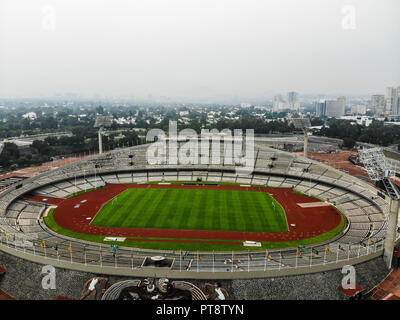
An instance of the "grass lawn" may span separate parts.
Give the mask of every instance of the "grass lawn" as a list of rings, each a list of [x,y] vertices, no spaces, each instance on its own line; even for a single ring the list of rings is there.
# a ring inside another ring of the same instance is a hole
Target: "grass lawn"
[[[129,189],[117,196],[116,201],[110,200],[96,216],[91,224],[121,227],[136,227],[223,230],[274,232],[284,232],[288,230],[286,216],[281,206],[270,196],[264,192],[253,191],[185,189]],[[224,240],[206,239],[178,239],[182,240],[200,240],[205,243],[165,242],[158,242],[159,238],[129,238],[137,241],[114,242],[104,242],[104,235],[92,235],[75,232],[64,228],[58,225],[53,218],[54,208],[44,219],[45,224],[52,230],[65,236],[109,245],[114,244],[121,246],[147,249],[201,251],[240,251],[274,249],[316,244],[330,239],[341,232],[345,226],[347,220],[342,216],[340,225],[326,233],[303,240],[278,242],[261,242],[262,247],[247,247],[227,243],[231,240],[226,240],[227,244],[214,244],[210,241],[224,242]],[[275,202],[275,213],[272,207],[272,202]],[[180,184],[184,182],[171,182]]]
[[[224,244],[193,243],[173,242],[140,241],[140,237],[136,239],[139,241],[114,242],[104,241],[104,235],[92,235],[75,232],[64,228],[58,225],[53,218],[54,209],[51,209],[46,217],[44,217],[44,221],[47,227],[60,234],[73,238],[109,245],[114,244],[119,246],[128,247],[148,249],[166,250],[201,251],[238,251],[274,249],[282,248],[295,247],[302,245],[310,245],[319,243],[330,239],[339,234],[345,226],[345,220],[342,215],[341,223],[337,227],[330,231],[314,237],[302,240],[293,241],[271,242],[261,242],[262,247],[246,247],[238,245]],[[211,238],[207,241],[213,241]],[[153,238],[145,238],[149,240]],[[208,240],[200,239],[204,241]]]
[[[282,232],[289,231],[284,210],[271,196],[264,192],[253,191],[227,190],[185,189],[147,189],[128,189],[104,205],[90,225],[99,226],[133,228],[155,228],[201,230],[219,230],[261,232]]]

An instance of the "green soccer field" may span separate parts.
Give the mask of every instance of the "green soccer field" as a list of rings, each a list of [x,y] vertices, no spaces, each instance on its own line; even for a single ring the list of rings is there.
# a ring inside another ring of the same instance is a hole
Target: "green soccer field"
[[[219,230],[261,232],[285,232],[289,230],[284,210],[271,196],[264,192],[254,191],[190,189],[174,189],[138,188],[127,190],[105,204],[92,221],[91,225],[98,226],[132,228],[156,228],[202,230]]]

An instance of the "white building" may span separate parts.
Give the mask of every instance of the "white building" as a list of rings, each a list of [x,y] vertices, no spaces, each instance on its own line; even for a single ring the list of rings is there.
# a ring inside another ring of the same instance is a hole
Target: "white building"
[[[251,103],[247,103],[244,102],[240,103],[241,108],[248,108],[252,106],[252,104]]]
[[[366,126],[368,127],[374,120],[375,119],[367,116],[343,116],[339,119],[348,120],[352,121],[352,123],[356,123],[360,125]]]
[[[29,112],[27,113],[23,115],[22,114],[22,118],[27,118],[25,119],[33,120],[37,119],[37,116],[35,112]]]

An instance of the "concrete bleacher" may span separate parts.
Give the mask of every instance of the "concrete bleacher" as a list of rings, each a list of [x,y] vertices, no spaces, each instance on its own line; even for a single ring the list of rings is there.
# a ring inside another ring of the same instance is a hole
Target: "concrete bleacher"
[[[11,204],[8,208],[8,209],[13,210],[20,212],[22,210],[27,206],[27,202],[19,200]]]
[[[0,192],[19,183],[25,179],[27,178],[23,177],[17,176],[12,176],[0,180]]]
[[[117,174],[119,182],[122,183],[132,183],[133,181],[132,177],[132,173],[130,172],[128,173],[119,173]]]
[[[111,173],[109,174],[102,174],[101,176],[104,182],[105,181],[106,183],[113,184],[119,183],[119,180],[117,175],[115,174],[117,173]]]
[[[371,221],[370,220],[367,215],[356,216],[352,216],[348,215],[347,218],[352,224],[355,223],[362,223],[367,224]]]

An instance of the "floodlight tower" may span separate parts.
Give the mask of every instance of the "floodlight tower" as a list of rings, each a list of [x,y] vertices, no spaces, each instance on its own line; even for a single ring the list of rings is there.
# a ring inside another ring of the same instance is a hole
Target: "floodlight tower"
[[[394,247],[396,239],[397,225],[399,208],[400,198],[400,193],[397,187],[389,178],[395,174],[388,168],[390,168],[382,151],[382,148],[363,149],[359,151],[359,157],[370,177],[372,181],[380,182],[383,184],[390,199],[390,205],[388,223],[384,246],[384,260],[387,267],[389,270],[391,267]]]
[[[111,116],[97,116],[94,126],[95,128],[99,128],[98,134],[99,148],[99,154],[103,154],[102,135],[103,131],[105,127],[110,127],[112,124],[113,117]]]
[[[303,149],[304,149],[303,153],[304,157],[308,158],[308,130],[310,126],[311,128],[311,123],[309,118],[295,118],[291,120],[295,128],[298,129],[302,130],[304,135],[304,145]]]

